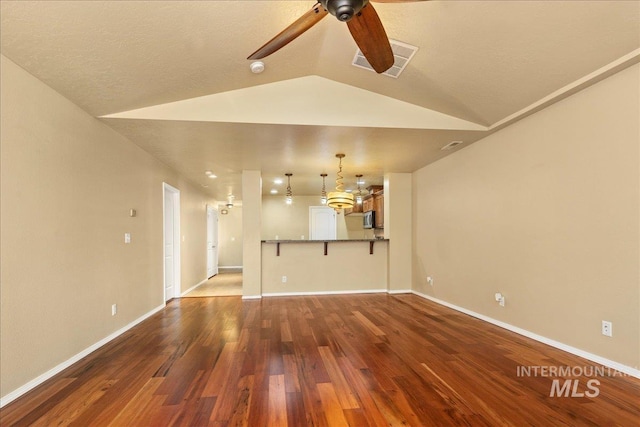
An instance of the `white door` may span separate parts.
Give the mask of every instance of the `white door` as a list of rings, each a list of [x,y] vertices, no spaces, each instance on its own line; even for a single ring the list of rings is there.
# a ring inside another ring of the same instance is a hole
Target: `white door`
[[[309,235],[311,240],[335,240],[337,235],[336,226],[336,213],[334,209],[323,206],[310,206],[310,231]]]
[[[163,184],[163,190],[164,228],[163,232],[164,248],[164,299],[167,301],[179,295],[180,283],[179,279],[180,271],[179,211],[179,190],[176,189],[166,184]]]
[[[217,211],[212,207],[207,204],[207,277],[210,278],[218,273],[218,218]]]

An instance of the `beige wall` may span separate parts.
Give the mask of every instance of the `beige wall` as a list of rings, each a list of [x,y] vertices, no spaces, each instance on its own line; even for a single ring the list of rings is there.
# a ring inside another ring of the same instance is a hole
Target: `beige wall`
[[[320,292],[339,292],[376,290],[381,291],[387,289],[387,264],[388,242],[384,241],[375,242],[373,255],[369,253],[369,242],[337,242],[329,243],[326,257],[324,253],[324,246],[322,242],[280,243],[280,256],[276,256],[276,243],[262,243],[262,292],[266,294]],[[282,275],[287,277],[286,283],[282,283]]]
[[[201,193],[198,189],[170,170],[166,171],[176,176],[176,184],[168,183],[180,190],[180,208],[181,248],[181,293],[207,279],[207,245],[206,241],[207,233],[207,219],[206,208],[208,203],[214,206],[218,205],[216,201]]]
[[[286,204],[283,196],[263,196],[262,231],[262,240],[276,240],[276,235],[279,240],[300,240],[303,235],[305,240],[309,240],[309,206],[322,206],[318,196],[294,196],[294,202],[291,206]],[[373,238],[373,231],[362,229],[362,216],[354,215],[345,216],[341,211],[336,217],[337,239],[354,239]]]
[[[242,205],[236,204],[233,208],[227,209],[228,214],[224,215],[220,214],[221,209],[226,209],[223,204],[218,207],[219,229],[219,238],[218,242],[219,250],[219,267],[241,267],[243,262],[242,257],[243,240],[242,223]]]
[[[390,292],[397,292],[410,290],[412,286],[412,194],[412,174],[406,173],[387,173],[384,179],[384,236],[389,239],[389,260],[388,279]]]
[[[543,336],[632,367],[640,366],[640,328],[639,227],[640,65],[636,65],[414,173],[414,289],[451,303]],[[601,320],[613,321],[613,338],[601,336]],[[494,293],[499,291],[506,295],[506,307],[501,307],[494,301]],[[426,276],[434,277],[433,288],[426,283]]]
[[[242,176],[243,206],[242,224],[243,228],[243,297],[259,297],[261,293],[261,242],[262,218],[262,184],[260,171],[250,170],[244,170]]]
[[[4,396],[163,304],[162,185],[164,181],[181,190],[182,258],[182,289],[186,289],[206,278],[206,198],[176,174],[126,139],[98,121],[2,56],[1,61],[0,216],[0,249],[2,254],[0,270],[0,341],[1,355],[0,396]],[[132,233],[132,244],[124,245],[124,232]],[[118,304],[118,315],[111,317],[112,303]],[[137,217],[131,218],[128,214],[131,208],[137,209]]]

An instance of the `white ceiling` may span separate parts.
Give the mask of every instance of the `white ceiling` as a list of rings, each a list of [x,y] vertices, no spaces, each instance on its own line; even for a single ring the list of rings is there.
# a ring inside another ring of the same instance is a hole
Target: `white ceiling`
[[[345,152],[344,171],[347,186],[353,186],[357,172],[365,175],[366,183],[380,183],[385,172],[411,172],[454,151],[439,151],[442,146],[456,139],[466,142],[460,148],[631,63],[638,62],[640,45],[640,3],[636,1],[429,1],[414,3],[373,3],[390,38],[420,47],[413,59],[398,80],[351,66],[357,48],[345,26],[330,15],[290,44],[264,60],[267,69],[261,74],[251,74],[247,56],[314,5],[311,1],[1,1],[1,53],[183,175],[221,201],[231,192],[241,199],[241,170],[262,169],[266,193],[273,178],[291,171],[294,194],[319,194],[322,172],[328,173],[327,185],[332,186],[337,167],[336,152]],[[204,176],[205,169],[219,175],[214,181]]]

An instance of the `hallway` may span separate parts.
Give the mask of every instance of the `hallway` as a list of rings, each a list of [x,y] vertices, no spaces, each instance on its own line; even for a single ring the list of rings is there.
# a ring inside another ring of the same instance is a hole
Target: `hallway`
[[[242,271],[238,269],[234,269],[223,272],[220,272],[218,275],[214,276],[201,285],[194,289],[190,292],[182,297],[203,297],[226,296],[242,296]]]

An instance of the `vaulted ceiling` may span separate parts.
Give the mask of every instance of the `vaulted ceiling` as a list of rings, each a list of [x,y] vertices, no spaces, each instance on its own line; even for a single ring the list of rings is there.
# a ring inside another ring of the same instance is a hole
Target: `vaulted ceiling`
[[[347,187],[353,187],[355,174],[363,174],[368,183],[380,183],[385,172],[412,172],[602,78],[640,60],[640,3],[635,1],[424,1],[412,3],[373,3],[390,38],[418,47],[417,53],[397,80],[351,65],[357,48],[346,26],[330,15],[297,39],[264,60],[265,72],[253,75],[246,57],[313,6],[313,1],[1,1],[1,53],[218,199],[223,201],[230,192],[241,200],[241,170],[262,169],[265,193],[271,189],[271,179],[292,172],[292,186],[297,194],[319,194],[322,172],[328,173],[330,186],[337,167],[336,153],[345,152],[344,167]],[[439,150],[451,141],[465,142],[451,151]],[[219,176],[215,180],[205,177],[206,169]]]

